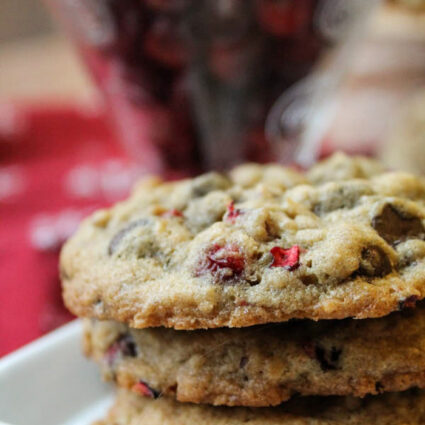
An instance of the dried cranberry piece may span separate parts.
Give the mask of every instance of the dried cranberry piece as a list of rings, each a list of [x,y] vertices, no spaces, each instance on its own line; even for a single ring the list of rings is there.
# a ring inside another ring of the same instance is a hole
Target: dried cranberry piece
[[[276,36],[281,37],[293,35],[297,34],[308,28],[312,11],[311,0],[299,0],[295,1],[291,0],[257,0],[257,9],[258,21],[264,30]]]
[[[265,135],[264,130],[264,124],[257,127],[251,128],[246,136],[246,140],[247,158],[253,161],[262,163],[265,162],[269,162],[273,161],[273,159],[269,148],[269,143]],[[264,104],[263,106],[260,102],[252,103],[252,108],[258,110],[258,116],[263,116],[267,113],[263,110]]]
[[[235,208],[234,203],[234,201],[231,201],[227,207],[227,209],[226,220],[232,223],[234,223],[237,217],[239,217],[242,213],[243,212],[239,209]]]
[[[160,392],[152,388],[145,382],[141,380],[140,381],[133,385],[131,390],[145,397],[156,399],[160,396]]]
[[[202,261],[196,272],[196,277],[206,273],[219,274],[221,278],[226,280],[242,273],[245,266],[245,259],[238,246],[233,244],[219,245],[221,244],[215,244],[205,251],[205,256]]]
[[[277,246],[272,248],[270,252],[273,256],[273,262],[270,267],[282,267],[290,271],[297,269],[300,265],[299,258],[301,249],[297,244],[288,249],[285,249]]]
[[[209,69],[212,75],[217,78],[220,82],[237,87],[241,87],[248,83],[248,74],[239,72],[242,69],[249,69],[257,64],[259,55],[259,50],[256,43],[250,39],[228,44],[214,44],[209,48],[208,63]]]
[[[170,19],[163,17],[156,20],[146,35],[144,43],[144,50],[148,56],[166,67],[175,68],[180,68],[185,65],[187,57],[187,52],[178,32],[177,24]]]
[[[415,295],[412,295],[401,301],[399,301],[399,306],[398,304],[399,310],[415,308],[416,306],[416,304],[419,299],[419,297]]]
[[[171,209],[162,213],[161,216],[164,217],[168,218],[173,217],[183,217],[183,213],[180,211],[176,209]]]
[[[108,366],[113,366],[117,359],[120,354],[120,350],[119,345],[116,341],[108,348],[105,354],[105,360]]]
[[[119,336],[117,340],[108,348],[105,355],[106,361],[109,366],[113,365],[119,356],[136,357],[137,355],[137,347],[131,335],[129,334],[124,334]]]
[[[145,0],[145,3],[151,8],[161,12],[176,12],[184,8],[185,4],[185,0]]]

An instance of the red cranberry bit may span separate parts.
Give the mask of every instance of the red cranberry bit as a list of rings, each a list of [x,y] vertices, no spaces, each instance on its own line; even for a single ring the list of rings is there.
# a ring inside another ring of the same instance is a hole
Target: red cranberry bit
[[[406,299],[399,302],[399,310],[407,309],[411,309],[416,307],[416,304],[420,297],[413,295],[406,298]]]
[[[150,7],[158,11],[165,12],[173,12],[178,11],[183,8],[185,4],[185,0],[145,0],[145,3]]]
[[[172,210],[168,210],[162,213],[161,216],[166,218],[177,217],[183,217],[183,213],[180,211],[176,209],[170,209]]]
[[[108,365],[111,366],[115,363],[118,357],[118,356],[137,357],[137,347],[132,337],[128,334],[129,335],[120,335],[116,341],[109,347],[105,355],[105,358]]]
[[[132,386],[132,391],[137,393],[142,396],[154,399],[158,398],[160,394],[159,392],[151,388],[147,383],[143,381],[140,381]]]
[[[276,36],[281,37],[295,35],[308,28],[309,23],[312,10],[311,0],[257,0],[257,12],[260,25],[268,32]]]
[[[227,211],[226,220],[232,223],[234,223],[237,217],[241,215],[242,213],[240,209],[236,209],[234,205],[234,201],[232,201],[228,204],[227,209]]]
[[[269,143],[266,138],[264,132],[264,123],[263,126],[252,128],[246,136],[247,142],[247,157],[257,162],[269,162],[273,161],[270,149],[267,148]],[[263,116],[265,115],[265,112],[260,108],[258,103],[253,107],[258,108],[258,115]]]
[[[304,167],[300,164],[296,162],[291,162],[293,163],[288,164],[288,168],[289,168],[297,172],[306,172],[306,167]]]
[[[207,250],[205,257],[201,263],[196,273],[197,277],[208,272],[214,274],[219,274],[224,279],[229,279],[237,275],[239,275],[243,272],[245,264],[245,259],[238,246],[227,244],[223,246],[218,244],[215,244]]]
[[[299,260],[300,254],[300,248],[297,244],[288,249],[285,249],[277,246],[272,248],[270,252],[273,256],[273,262],[270,267],[282,267],[288,270],[292,271],[298,268],[300,264]]]
[[[105,354],[105,359],[108,366],[111,367],[116,361],[120,353],[120,349],[119,344],[115,341],[108,349]]]
[[[179,36],[178,31],[177,24],[166,18],[161,18],[154,23],[146,36],[144,47],[145,52],[152,58],[163,65],[172,68],[181,68],[186,64],[187,53],[183,43]]]
[[[137,355],[137,346],[130,333],[125,335],[122,335],[119,340],[119,343],[121,351],[124,356],[132,357],[136,357]]]
[[[231,84],[237,83],[243,79],[240,70],[245,68],[245,62],[243,58],[245,53],[242,46],[237,45],[235,46],[224,46],[219,45],[215,46],[212,46],[209,53],[209,68],[213,75],[223,82]]]

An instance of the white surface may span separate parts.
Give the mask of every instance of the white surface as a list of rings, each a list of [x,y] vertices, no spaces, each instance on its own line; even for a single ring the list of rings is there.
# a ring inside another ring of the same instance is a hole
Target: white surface
[[[80,321],[75,321],[0,360],[0,425],[87,425],[104,415],[111,401],[112,388],[102,382],[97,367],[84,358],[81,352],[81,335],[82,327]]]

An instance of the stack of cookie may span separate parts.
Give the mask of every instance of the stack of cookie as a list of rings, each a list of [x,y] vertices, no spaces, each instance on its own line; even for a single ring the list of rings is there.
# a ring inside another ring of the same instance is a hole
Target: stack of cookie
[[[165,183],[155,178],[143,181],[128,200],[91,216],[63,249],[61,259],[64,299],[71,312],[85,318],[85,350],[101,367],[104,377],[118,383],[118,398],[104,423],[109,425],[270,424],[310,425],[339,424],[377,424],[400,425],[425,423],[425,392],[416,388],[425,387],[425,308],[420,301],[425,295],[425,180],[406,173],[385,173],[378,163],[362,158],[351,158],[338,154],[303,174],[280,166],[244,165],[225,175],[212,173],[181,182]]]

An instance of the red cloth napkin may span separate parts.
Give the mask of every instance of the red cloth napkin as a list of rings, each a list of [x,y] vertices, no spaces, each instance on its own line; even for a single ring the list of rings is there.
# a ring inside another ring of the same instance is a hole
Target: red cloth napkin
[[[61,245],[73,232],[82,218],[94,210],[126,197],[133,182],[144,172],[129,160],[115,138],[102,111],[68,106],[30,106],[0,104],[0,357],[68,321],[72,318],[63,305],[58,274],[58,255]],[[331,151],[331,143],[325,143],[321,152],[327,154]]]
[[[70,315],[63,306],[58,275],[58,255],[61,244],[75,229],[81,219],[95,209],[125,197],[132,183],[140,172],[126,157],[113,135],[100,111],[65,106],[61,107],[20,106],[0,104],[0,315],[0,356],[13,350],[49,331],[71,319]]]

